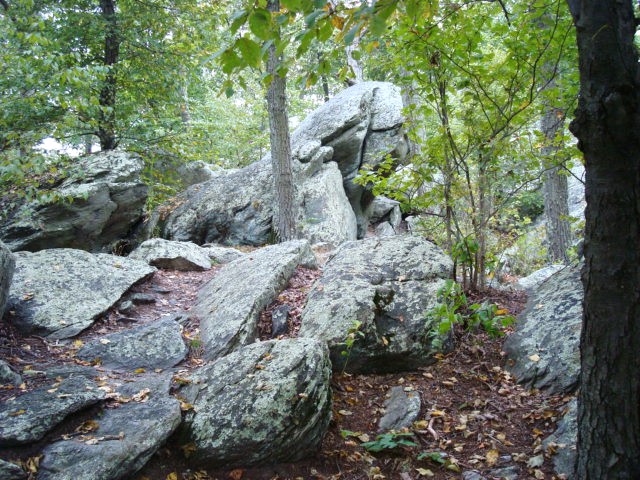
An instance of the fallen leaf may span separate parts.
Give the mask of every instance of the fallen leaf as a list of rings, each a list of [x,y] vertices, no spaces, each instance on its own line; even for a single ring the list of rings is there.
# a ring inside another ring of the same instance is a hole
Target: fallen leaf
[[[537,469],[535,471],[534,469],[534,474],[535,478],[539,480],[543,480],[545,479],[545,475],[541,470]]]
[[[181,445],[180,448],[183,452],[185,458],[189,458],[192,454],[196,452],[197,448],[195,444],[195,443],[192,442],[184,445]]]
[[[176,472],[172,472],[166,476],[166,480],[178,480],[178,474]]]
[[[180,407],[182,411],[189,411],[194,409],[194,407],[192,404],[182,401],[180,403]]]
[[[368,434],[360,434],[362,435],[358,435],[357,437],[360,441],[364,443],[365,442],[369,442],[370,440],[370,438]]]
[[[499,451],[495,449],[491,449],[486,453],[485,458],[486,463],[489,467],[493,467],[498,462],[499,456]]]
[[[534,354],[527,357],[533,362],[538,362],[540,361],[540,357],[538,354]]]
[[[137,374],[141,374],[146,372],[147,371],[143,368],[139,368],[135,370],[134,371],[133,373]]]
[[[111,343],[111,341],[107,339],[100,339],[100,343],[104,345]]]
[[[543,465],[544,461],[544,457],[542,454],[534,457],[529,458],[527,462],[527,466],[530,468],[537,468]]]
[[[14,417],[21,415],[27,412],[26,411],[25,409],[21,409],[19,410],[18,410],[9,414],[9,416]]]
[[[87,433],[92,432],[98,430],[99,426],[98,422],[94,420],[89,420],[84,422],[75,429],[76,432],[83,433]]]
[[[228,476],[233,480],[240,480],[242,477],[244,473],[244,470],[240,469],[235,469],[231,471]]]
[[[346,416],[354,415],[352,414],[354,413],[348,410],[346,410],[342,409],[344,410],[340,410],[337,412],[341,415]]]
[[[431,470],[423,468],[416,468],[416,470],[421,476],[432,477],[434,476],[434,474]]]
[[[149,387],[141,390],[137,393],[132,396],[131,399],[132,400],[136,402],[142,403],[147,402],[150,391]]]

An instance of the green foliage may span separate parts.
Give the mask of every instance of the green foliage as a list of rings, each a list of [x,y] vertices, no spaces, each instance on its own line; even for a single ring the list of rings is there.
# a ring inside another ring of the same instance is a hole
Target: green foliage
[[[346,334],[344,340],[345,349],[340,353],[344,357],[344,361],[342,369],[342,374],[346,369],[347,365],[352,351],[355,343],[358,338],[364,338],[365,334],[361,331],[362,325],[363,325],[361,321],[354,320],[351,325]]]
[[[410,432],[390,432],[378,435],[374,441],[366,442],[360,445],[367,450],[376,453],[385,450],[394,450],[400,447],[414,447],[418,446],[416,443],[410,440],[415,438],[414,434]]]
[[[515,321],[514,317],[510,315],[504,310],[499,310],[496,305],[485,302],[481,304],[468,304],[467,298],[459,284],[450,279],[438,290],[438,302],[426,315],[426,324],[434,346],[441,347],[443,342],[443,337],[453,330],[455,325],[464,325],[467,330],[484,329],[490,336],[494,337],[504,335],[503,330]]]

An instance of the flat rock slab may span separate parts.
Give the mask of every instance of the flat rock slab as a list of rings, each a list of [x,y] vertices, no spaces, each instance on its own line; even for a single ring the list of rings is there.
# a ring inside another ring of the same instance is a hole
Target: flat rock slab
[[[14,273],[15,267],[15,257],[4,243],[0,242],[0,319],[2,316],[5,308],[9,293],[10,287]]]
[[[414,390],[409,391],[405,391],[402,386],[396,386],[391,388],[388,399],[384,402],[385,413],[378,423],[378,427],[379,431],[401,430],[401,429],[411,427],[413,423],[418,417],[421,406],[421,402],[420,393]]]
[[[133,396],[136,392],[141,396],[139,400],[134,399],[116,409],[107,409],[95,420],[100,427],[84,440],[77,438],[56,442],[45,448],[38,476],[38,480],[116,480],[132,474],[141,468],[175,430],[181,422],[180,404],[178,400],[167,395],[166,389],[155,383],[138,382],[127,385],[121,393]]]
[[[211,360],[227,354],[240,347],[253,342],[257,337],[257,324],[261,310],[270,304],[285,286],[298,265],[315,267],[315,258],[306,240],[297,240],[262,248],[226,265],[207,283],[200,289],[196,303],[191,312],[200,318],[200,326],[205,358]]]
[[[312,339],[295,339],[260,342],[247,346],[200,369],[194,376],[194,382],[182,392],[194,406],[194,410],[188,413],[180,433],[183,444],[192,443],[195,450],[190,459],[201,464],[213,466],[246,466],[259,464],[296,461],[319,449],[331,417],[330,365],[326,345]]]
[[[88,327],[101,315],[114,305],[129,288],[151,275],[156,269],[141,261],[105,254],[91,254],[81,250],[65,249],[50,249],[34,253],[26,252],[16,252],[16,269],[8,303],[9,317],[17,328],[24,334],[35,334],[54,339],[70,338]]]
[[[148,264],[161,269],[170,269],[184,271],[203,271],[211,268],[211,261],[205,249],[191,242],[172,241],[159,238],[154,238],[145,241],[130,254],[129,258],[146,261]]]
[[[507,355],[506,367],[515,377],[519,383],[532,387],[543,389],[555,394],[570,392],[576,389],[580,370],[579,343],[582,324],[582,307],[583,291],[579,267],[571,267],[558,272],[543,283],[530,298],[525,309],[518,319],[515,332],[506,339],[503,348]]]
[[[96,383],[81,376],[73,376],[25,394],[3,403],[0,407],[0,446],[15,446],[34,442],[41,439],[68,415],[101,401],[105,396],[105,392],[99,389]]]
[[[180,325],[171,318],[165,318],[146,325],[141,326],[123,332],[107,335],[94,342],[84,345],[78,352],[76,356],[82,360],[91,361],[98,359],[103,367],[122,370],[134,370],[140,368],[168,368],[174,366],[186,357],[188,350],[182,338]]]
[[[246,254],[234,248],[217,245],[206,244],[202,246],[208,256],[214,263],[221,264],[225,264],[242,257]]]
[[[432,356],[439,351],[433,346],[429,332],[432,326],[425,324],[425,313],[436,304],[438,291],[450,275],[453,263],[439,248],[423,239],[406,235],[382,238],[373,238],[343,244],[325,266],[323,275],[313,286],[302,314],[300,336],[316,338],[328,342],[334,370],[346,369],[355,372],[392,372],[410,369],[433,362]],[[355,333],[355,343],[351,349],[347,349],[345,339],[349,333]]]

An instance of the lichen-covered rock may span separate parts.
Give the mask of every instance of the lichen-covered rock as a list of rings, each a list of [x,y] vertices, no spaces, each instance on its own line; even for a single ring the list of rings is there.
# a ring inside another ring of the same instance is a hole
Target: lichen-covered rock
[[[0,385],[10,385],[17,386],[21,384],[22,382],[21,376],[13,371],[8,363],[0,358]]]
[[[15,258],[9,249],[0,241],[0,318],[2,317],[8,297],[11,283],[14,274],[15,264]]]
[[[194,382],[181,392],[194,407],[187,415],[180,434],[184,444],[193,443],[195,450],[189,460],[206,465],[227,467],[296,461],[318,450],[331,418],[330,365],[326,346],[314,339],[298,339],[261,342],[247,346],[200,369],[194,376]]]
[[[409,391],[405,391],[402,386],[396,386],[391,388],[389,395],[384,404],[385,414],[379,419],[378,426],[379,431],[400,430],[404,428],[409,428],[418,417],[420,411],[421,405],[420,393],[414,390]]]
[[[566,405],[566,409],[564,415],[558,422],[557,427],[555,432],[543,441],[543,447],[549,451],[555,452],[553,456],[554,469],[557,474],[564,475],[569,479],[575,478],[575,470],[577,458],[577,433],[578,429],[577,414],[577,400],[573,399]]]
[[[580,369],[579,342],[582,323],[582,307],[583,291],[579,267],[571,267],[558,272],[543,283],[530,298],[524,312],[519,316],[515,333],[508,337],[503,348],[507,355],[507,369],[514,375],[518,382],[528,386],[547,390],[552,393],[562,393],[574,391],[577,386]]]
[[[253,342],[257,335],[257,324],[261,310],[268,306],[285,286],[298,265],[315,267],[315,258],[306,239],[282,243],[257,250],[225,266],[207,283],[200,289],[196,303],[191,312],[200,318],[200,327],[204,350],[204,356],[208,359],[214,359],[231,352],[235,349]]]
[[[522,289],[528,292],[532,292],[541,285],[549,278],[556,273],[566,267],[565,265],[555,264],[554,265],[550,265],[535,271],[527,276],[519,279],[516,285],[517,288]]]
[[[159,238],[154,238],[145,241],[130,254],[129,258],[145,261],[152,266],[162,269],[169,269],[185,271],[203,271],[211,268],[211,261],[206,251],[197,245],[191,242],[187,242],[171,241]]]
[[[394,209],[399,208],[400,202],[386,197],[380,196],[376,196],[372,202],[369,208],[368,214],[372,223],[377,223],[383,220],[389,216]]]
[[[432,356],[439,351],[432,344],[431,325],[427,325],[425,313],[436,304],[438,291],[450,275],[453,263],[439,248],[424,239],[408,236],[396,236],[383,238],[372,238],[343,244],[325,266],[323,275],[313,286],[302,314],[301,336],[319,339],[328,342],[334,369],[351,371],[372,372],[394,372],[432,363]],[[352,349],[346,349],[345,338],[359,324]]]
[[[34,442],[44,437],[46,433],[56,426],[70,414],[98,402],[104,398],[104,392],[98,388],[97,383],[80,376],[71,376],[63,380],[29,392],[7,401],[0,405],[0,445],[9,447]]]
[[[17,465],[0,459],[0,478],[4,480],[27,480],[27,475],[25,471]]]
[[[342,92],[308,116],[292,135],[292,168],[298,192],[296,198],[301,216],[297,228],[314,242],[335,242],[353,239],[353,216],[357,225],[357,236],[364,237],[367,225],[367,208],[373,197],[366,188],[354,184],[353,180],[365,157],[368,164],[376,165],[389,154],[400,158],[406,153],[406,142],[400,128],[403,123],[400,89],[386,82],[363,82]],[[262,159],[240,170],[214,172],[211,180],[191,187],[178,197],[154,212],[148,226],[149,231],[159,230],[163,238],[192,241],[198,244],[214,242],[230,245],[239,244],[262,245],[268,242],[272,229],[273,205],[273,182],[270,154]],[[337,178],[337,171],[323,165],[335,161],[342,178]],[[307,210],[313,219],[313,229],[305,223]],[[328,186],[324,190],[317,185],[320,181]]]
[[[180,403],[175,398],[168,396],[168,382],[145,381],[122,385],[118,392],[133,399],[129,402],[121,405],[116,409],[105,409],[95,420],[99,428],[91,434],[92,438],[83,440],[78,437],[53,443],[44,449],[38,476],[38,480],[117,480],[132,474],[144,466],[149,459],[176,429],[181,422]]]
[[[202,247],[205,252],[213,263],[218,264],[225,264],[235,260],[244,256],[244,253],[234,248],[230,247],[225,247],[217,245],[206,244],[202,246]]]
[[[130,287],[151,275],[156,270],[144,262],[106,254],[91,254],[82,250],[62,249],[51,249],[33,253],[27,252],[16,252],[16,268],[8,303],[9,319],[24,334],[35,334],[55,339],[72,337],[90,326],[102,314],[115,304]]]
[[[12,251],[23,250],[35,251],[47,248],[77,248],[92,251],[106,250],[118,240],[128,237],[136,225],[141,221],[148,192],[148,188],[140,178],[145,164],[137,154],[117,151],[108,151],[80,158],[74,168],[73,174],[55,189],[55,193],[66,200],[45,204],[35,203],[23,206],[14,211],[0,227],[0,236]]]
[[[89,361],[99,360],[101,365],[106,368],[124,370],[135,370],[139,368],[169,368],[183,360],[188,352],[181,335],[180,325],[169,317],[145,325],[122,332],[103,336],[99,340],[84,345],[77,353],[78,358]]]

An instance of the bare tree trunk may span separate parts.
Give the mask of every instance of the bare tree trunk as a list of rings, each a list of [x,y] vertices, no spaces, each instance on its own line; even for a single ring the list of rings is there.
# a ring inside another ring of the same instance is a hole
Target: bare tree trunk
[[[115,0],[100,0],[100,10],[105,26],[104,55],[103,63],[107,69],[107,73],[99,96],[99,104],[101,108],[97,132],[102,150],[110,150],[116,148],[117,144],[116,135],[116,114],[115,110],[116,102],[117,77],[116,66],[118,61],[120,45],[120,37],[118,30],[117,18]]]
[[[581,480],[628,480],[640,478],[640,324],[640,135],[640,71],[634,39],[636,28],[632,2],[628,0],[567,0],[576,26],[580,66],[581,93],[575,120],[571,124],[571,130],[577,137],[585,159],[586,171],[586,218],[583,281],[585,291],[583,324],[581,338],[581,371],[578,410],[578,455],[577,478]]]
[[[364,78],[363,75],[363,70],[361,65],[353,56],[353,51],[358,48],[358,39],[356,38],[351,45],[346,46],[345,51],[347,59],[347,64],[351,69],[353,73],[353,77],[349,83],[353,84],[362,82]]]
[[[275,194],[275,213],[274,224],[276,235],[281,242],[296,238],[295,223],[296,215],[295,196],[291,162],[291,150],[286,98],[286,79],[278,75],[277,68],[280,62],[276,50],[276,46],[272,43],[268,51],[267,70],[272,77],[267,93],[267,106],[269,118],[271,151],[271,159],[272,163]],[[279,12],[279,0],[269,0],[267,7],[270,12]]]

